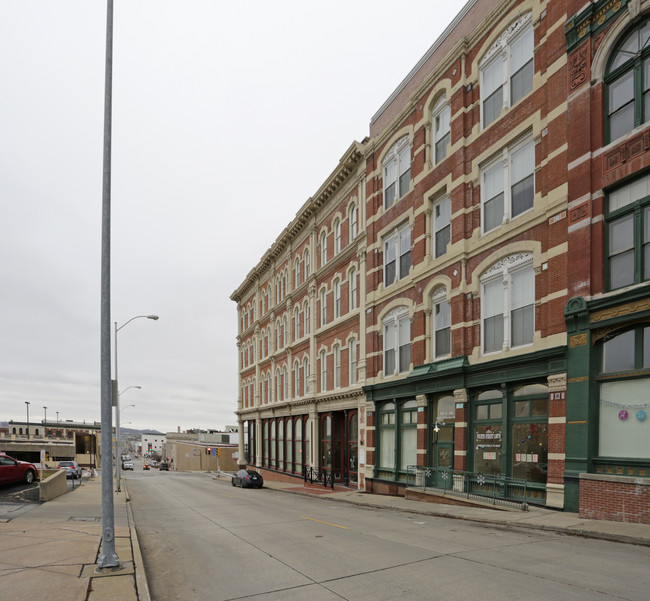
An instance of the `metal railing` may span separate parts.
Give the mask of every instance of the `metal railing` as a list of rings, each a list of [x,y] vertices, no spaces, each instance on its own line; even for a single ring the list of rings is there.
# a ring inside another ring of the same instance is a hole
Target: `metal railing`
[[[407,467],[407,488],[424,491],[429,490],[440,492],[446,495],[475,499],[503,505],[518,507],[525,511],[528,509],[528,484],[526,480],[512,478],[502,475],[474,473],[448,468],[440,468],[412,465]]]
[[[304,481],[312,483],[317,482],[321,482],[326,489],[329,486],[333,491],[334,487],[334,474],[332,470],[321,469],[304,465],[303,470]]]

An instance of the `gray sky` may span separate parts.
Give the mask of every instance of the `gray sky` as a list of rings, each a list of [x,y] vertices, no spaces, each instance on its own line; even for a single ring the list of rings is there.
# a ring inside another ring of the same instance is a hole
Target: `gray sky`
[[[166,430],[234,425],[237,392],[236,305],[228,298],[306,200],[317,190],[352,141],[366,137],[371,117],[462,8],[463,0],[417,0],[400,3],[382,0],[315,1],[115,0],[114,35],[112,229],[112,320],[121,325],[135,315],[158,313],[159,321],[135,320],[118,333],[119,389],[138,385],[122,395],[122,426]],[[99,359],[103,107],[106,1],[89,0],[0,0],[0,420],[26,419],[26,401],[30,401],[30,420],[52,419],[100,420]]]

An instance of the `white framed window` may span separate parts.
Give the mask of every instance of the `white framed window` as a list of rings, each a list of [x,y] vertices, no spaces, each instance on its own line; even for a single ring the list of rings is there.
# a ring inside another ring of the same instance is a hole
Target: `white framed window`
[[[348,344],[349,366],[349,385],[351,386],[357,384],[357,366],[358,362],[357,355],[357,343],[356,339],[351,339]]]
[[[320,236],[319,244],[320,250],[320,262],[322,268],[327,262],[327,236],[326,232],[322,232]]]
[[[310,274],[310,254],[308,249],[306,249],[304,253],[304,274],[305,280],[307,280]]]
[[[432,297],[433,335],[433,351],[432,355],[435,360],[444,357],[451,355],[451,307],[446,297],[446,288],[442,286],[435,290]]]
[[[411,346],[410,319],[407,307],[398,307],[389,312],[383,322],[384,366],[384,376],[386,377],[401,373],[408,371],[410,364]]]
[[[434,140],[434,164],[440,163],[447,155],[450,142],[451,108],[443,95],[437,102],[432,112],[432,116]]]
[[[294,271],[295,281],[294,286],[295,288],[299,287],[299,286],[301,282],[301,263],[299,258],[296,258],[294,266]]]
[[[483,233],[487,233],[498,227],[503,223],[518,216],[533,207],[535,188],[534,174],[535,166],[535,150],[534,141],[529,138],[524,141],[504,149],[498,159],[486,165],[482,170],[482,188],[481,192]]]
[[[446,253],[451,240],[451,200],[448,196],[435,201],[433,208],[434,251],[434,258],[442,257]]]
[[[307,336],[310,334],[310,314],[309,301],[305,300],[303,304],[304,327],[304,335]]]
[[[282,400],[281,398],[282,388],[282,377],[280,369],[276,369],[276,392],[275,401],[278,402]]]
[[[309,360],[306,356],[303,360],[303,375],[304,381],[303,386],[304,394],[308,394],[310,391],[309,383],[310,371]]]
[[[325,288],[322,288],[320,294],[320,324],[322,328],[327,322],[327,297]]]
[[[334,388],[340,388],[341,384],[341,352],[340,345],[336,344],[338,345],[334,345],[333,351],[334,369]]]
[[[356,204],[352,204],[349,209],[348,213],[349,225],[349,237],[350,241],[354,240],[358,234],[358,210]]]
[[[334,317],[335,319],[341,316],[341,283],[339,279],[335,279],[333,284],[334,302]]]
[[[397,280],[400,280],[408,275],[411,263],[411,230],[408,223],[395,230],[388,236],[384,240],[384,287],[388,287]]]
[[[348,275],[349,283],[349,306],[350,310],[355,310],[358,306],[358,299],[357,301],[358,294],[357,273],[356,268],[351,268]]]
[[[484,353],[496,352],[507,349],[532,344],[534,332],[535,277],[531,253],[508,256],[490,268],[481,278],[482,349]]]
[[[282,328],[280,320],[276,320],[276,349],[278,350],[282,348],[282,342],[281,338]]]
[[[299,307],[296,307],[294,311],[294,340],[298,340],[300,337],[300,312]]]
[[[293,397],[297,397],[300,396],[300,380],[301,382],[300,373],[300,363],[297,361],[295,361],[294,366],[294,382]]]
[[[404,196],[408,191],[410,183],[410,175],[411,153],[408,135],[398,140],[391,148],[383,160],[384,209],[388,209],[397,200]]]
[[[514,105],[532,90],[534,70],[534,36],[531,12],[522,16],[505,31],[489,49],[479,66],[481,73],[481,100],[482,122],[484,128],[488,126],[500,116],[503,109]]]
[[[327,370],[326,353],[324,349],[320,353],[320,368],[321,372],[320,377],[320,383],[321,391],[327,390]]]
[[[288,397],[288,371],[286,366],[284,366],[282,372],[283,394],[283,400],[286,400]]]
[[[289,341],[288,340],[288,319],[286,315],[285,315],[282,322],[282,328],[283,344],[284,346],[288,345]]]
[[[337,219],[334,223],[333,229],[334,231],[334,255],[340,253],[342,245],[341,238],[341,222]]]

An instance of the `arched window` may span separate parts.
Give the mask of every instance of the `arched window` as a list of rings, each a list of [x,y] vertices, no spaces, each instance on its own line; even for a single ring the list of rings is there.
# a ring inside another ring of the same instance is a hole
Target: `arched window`
[[[509,26],[490,48],[479,65],[481,73],[480,84],[482,119],[483,127],[487,127],[500,116],[504,108],[512,106],[521,100],[532,88],[534,69],[534,34],[531,13],[526,13]]]
[[[349,306],[350,310],[355,310],[358,306],[357,278],[357,272],[354,267],[350,269],[348,277],[349,283]]]
[[[304,335],[307,336],[310,334],[310,320],[309,301],[305,300],[303,304],[304,327]]]
[[[351,242],[357,237],[358,233],[358,210],[356,204],[352,204],[349,208],[348,212],[349,228],[349,238]]]
[[[320,385],[321,391],[327,390],[327,370],[326,351],[322,350],[320,353],[320,368],[321,372],[320,379]]]
[[[325,231],[323,231],[320,236],[319,242],[320,254],[320,266],[323,267],[327,262],[327,235]]]
[[[303,386],[304,394],[310,393],[310,388],[309,383],[310,371],[309,360],[306,356],[303,360],[303,375],[304,381]]]
[[[394,202],[402,197],[408,192],[410,181],[410,174],[411,152],[408,135],[403,137],[394,144],[384,158],[383,165],[384,209],[388,209]]]
[[[339,219],[335,220],[333,228],[334,232],[334,255],[340,253],[342,247],[341,232],[341,223]]]
[[[482,333],[484,353],[495,352],[532,343],[534,334],[535,276],[531,254],[522,254],[505,258],[494,265],[481,276]]]
[[[341,384],[341,350],[340,345],[336,344],[333,348],[334,372],[334,388],[340,388]]]
[[[650,119],[650,19],[646,19],[638,24],[625,35],[616,46],[609,59],[604,79],[606,86],[606,138],[608,142],[615,140]]]
[[[334,317],[335,319],[341,316],[341,283],[339,279],[335,279],[333,284],[334,304]]]
[[[293,397],[295,398],[301,396],[300,391],[300,363],[297,361],[295,361],[294,366],[294,384]]]
[[[442,96],[436,103],[432,112],[432,117],[434,140],[434,164],[440,163],[447,155],[448,149],[450,142],[450,133],[451,107],[447,102],[445,96]]]
[[[351,386],[357,384],[357,366],[358,362],[357,355],[357,343],[356,339],[351,339],[348,344],[349,371],[349,385]]]
[[[322,288],[320,294],[320,327],[324,326],[327,322],[327,301],[326,288]]]
[[[446,297],[446,287],[440,286],[434,292],[432,299],[433,335],[433,358],[437,359],[451,355],[451,307]]]
[[[310,256],[309,251],[307,248],[304,253],[304,276],[306,281],[309,276],[310,274]]]
[[[296,258],[294,266],[295,284],[296,289],[301,283],[301,263],[299,258]]]
[[[294,340],[298,340],[300,337],[300,311],[298,306],[294,310]]]

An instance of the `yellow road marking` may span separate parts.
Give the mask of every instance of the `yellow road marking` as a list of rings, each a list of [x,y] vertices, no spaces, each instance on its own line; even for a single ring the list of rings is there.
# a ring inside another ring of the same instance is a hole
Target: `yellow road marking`
[[[301,518],[328,525],[343,529],[347,529],[349,528],[343,526],[327,522],[304,516],[301,516]]]

